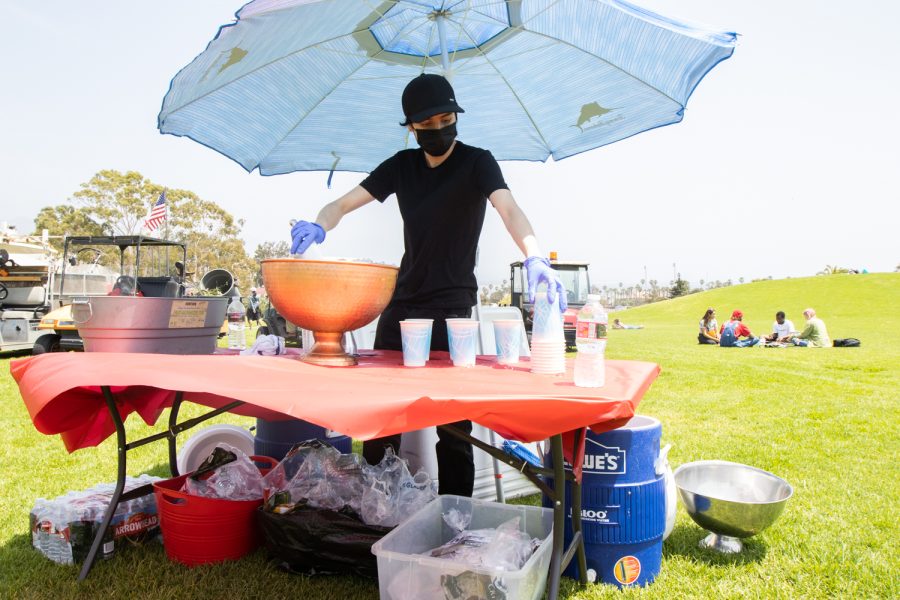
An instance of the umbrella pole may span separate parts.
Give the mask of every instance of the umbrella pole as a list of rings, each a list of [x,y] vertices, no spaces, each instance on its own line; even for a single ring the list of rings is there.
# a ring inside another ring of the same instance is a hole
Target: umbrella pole
[[[441,61],[443,73],[446,76],[450,70],[449,59],[447,48],[446,30],[445,19],[443,11],[435,11],[435,19],[437,26],[441,51]]]

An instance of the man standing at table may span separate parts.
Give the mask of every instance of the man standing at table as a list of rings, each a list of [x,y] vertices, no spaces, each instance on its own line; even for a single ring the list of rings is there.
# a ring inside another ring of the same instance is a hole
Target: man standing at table
[[[382,202],[395,193],[404,225],[404,251],[394,295],[379,319],[374,347],[378,349],[402,350],[399,322],[407,318],[434,318],[431,350],[449,350],[445,319],[471,316],[471,307],[477,303],[477,283],[474,273],[477,246],[488,202],[496,209],[513,240],[524,254],[531,300],[540,281],[548,282],[548,300],[559,303],[562,312],[566,307],[566,293],[559,277],[541,251],[531,225],[506,185],[499,166],[489,151],[466,145],[456,139],[457,114],[464,113],[449,82],[440,75],[424,74],[412,79],[402,93],[404,123],[421,148],[402,150],[379,165],[359,186],[322,208],[314,222],[298,221],[292,228],[292,254],[303,253],[314,242],[323,243],[327,231],[333,229],[345,215],[375,200]],[[472,495],[474,483],[473,446],[439,430],[436,448],[440,494]],[[388,445],[399,453],[400,434],[365,442],[363,455],[370,464],[379,463]],[[473,428],[470,420],[453,424],[469,434]]]

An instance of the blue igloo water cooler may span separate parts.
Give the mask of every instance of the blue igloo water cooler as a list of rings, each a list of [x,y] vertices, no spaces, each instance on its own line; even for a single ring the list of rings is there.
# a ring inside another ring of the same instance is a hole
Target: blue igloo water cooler
[[[349,454],[352,450],[352,440],[349,436],[331,434],[324,428],[302,420],[296,419],[273,421],[258,419],[255,432],[254,451],[256,455],[267,456],[280,461],[296,443],[311,439],[317,439],[328,442],[343,454]]]
[[[660,452],[661,424],[656,418],[635,415],[624,427],[600,434],[587,432],[582,482],[582,525],[588,570],[596,572],[596,581],[624,587],[641,586],[652,582],[660,571],[663,539],[666,521],[665,484],[663,475],[657,475],[655,465]],[[577,562],[573,560],[564,574],[575,579],[579,576]],[[571,516],[571,484],[566,482],[566,511]],[[566,544],[572,540],[571,520],[567,518],[565,532]],[[549,498],[544,497],[544,506],[550,506]]]

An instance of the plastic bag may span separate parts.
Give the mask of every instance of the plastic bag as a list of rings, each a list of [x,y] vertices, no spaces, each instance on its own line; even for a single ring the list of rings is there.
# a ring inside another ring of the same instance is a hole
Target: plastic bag
[[[481,562],[483,566],[496,570],[507,571],[516,571],[522,568],[536,550],[540,544],[540,539],[531,538],[528,534],[519,530],[520,517],[515,517],[499,526],[492,540],[484,547]]]
[[[348,506],[355,512],[359,513],[361,500],[366,487],[363,461],[356,454],[342,455],[331,447],[332,452],[313,452],[308,455],[306,460],[299,468],[288,484],[291,502],[296,503],[303,501],[310,506],[335,510]]]
[[[521,569],[540,544],[540,540],[531,538],[528,534],[519,530],[520,517],[515,517],[499,525],[496,529],[462,530],[448,542],[426,553],[429,556],[461,562],[474,567],[503,571],[515,571]]]
[[[377,560],[371,551],[372,545],[390,531],[390,528],[364,524],[353,511],[346,509],[336,511],[297,505],[290,512],[280,514],[260,509],[257,516],[268,552],[286,570],[310,575],[351,573],[377,579]]]
[[[289,489],[290,483],[309,456],[315,456],[320,460],[329,454],[341,455],[334,447],[327,443],[316,439],[312,439],[295,444],[277,466],[272,469],[264,478],[264,486],[266,490],[280,491]]]
[[[457,508],[452,508],[442,514],[442,519],[452,531],[461,532],[467,529],[471,522],[472,516],[471,512],[463,512]]]
[[[260,500],[263,496],[263,479],[258,468],[242,450],[221,442],[194,473],[186,478],[182,492],[201,497],[235,500]]]
[[[420,470],[414,477],[410,474],[407,461],[397,457],[389,447],[379,465],[366,467],[367,485],[362,495],[360,514],[365,523],[390,527],[394,527],[437,497],[436,485],[427,473]]]
[[[285,513],[295,504],[337,510],[348,507],[360,516],[364,523],[389,527],[395,526],[437,497],[436,484],[426,472],[420,471],[414,476],[410,474],[407,462],[389,450],[378,465],[370,466],[358,454],[343,455],[327,443],[317,440],[310,440],[296,445],[280,463],[264,479],[264,484],[271,498],[267,505],[268,510]]]

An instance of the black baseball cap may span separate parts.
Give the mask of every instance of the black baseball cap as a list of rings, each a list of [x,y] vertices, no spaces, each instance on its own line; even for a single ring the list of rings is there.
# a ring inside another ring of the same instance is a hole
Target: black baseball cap
[[[404,89],[402,96],[402,106],[406,119],[401,125],[405,126],[415,122],[420,122],[437,114],[448,113],[461,113],[466,112],[456,103],[454,90],[451,85],[443,76],[435,74],[422,74],[411,80]]]

